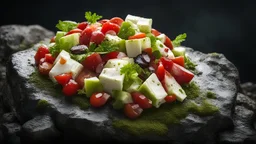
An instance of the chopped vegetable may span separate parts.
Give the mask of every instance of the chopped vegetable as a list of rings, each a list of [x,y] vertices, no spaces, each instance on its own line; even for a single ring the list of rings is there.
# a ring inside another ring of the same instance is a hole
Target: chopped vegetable
[[[92,24],[93,23],[98,22],[96,21],[102,18],[102,16],[95,14],[97,13],[93,13],[89,11],[87,12],[85,12],[85,17],[87,21],[88,22]]]
[[[59,20],[59,23],[55,26],[60,30],[65,32],[69,32],[71,30],[76,28],[78,24],[76,22],[70,21],[63,21]]]

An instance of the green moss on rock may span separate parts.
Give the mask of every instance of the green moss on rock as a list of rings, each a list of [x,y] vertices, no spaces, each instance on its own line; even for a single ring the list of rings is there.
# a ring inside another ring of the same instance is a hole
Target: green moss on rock
[[[80,109],[84,110],[89,108],[90,104],[88,99],[80,96],[76,96],[72,98],[72,103],[77,105]]]
[[[37,109],[43,109],[49,106],[49,105],[48,101],[44,100],[39,100],[37,104]]]
[[[198,85],[197,86],[196,82],[193,81],[188,84],[186,84],[182,85],[182,87],[186,94],[188,99],[193,99],[197,98],[200,94],[200,89]]]
[[[218,108],[215,106],[211,104],[206,100],[202,100],[202,104],[197,104],[191,100],[187,99],[183,103],[177,102],[170,104],[166,103],[164,104],[159,108],[155,108],[144,110],[141,116],[136,120],[129,120],[125,119],[117,120],[113,121],[113,127],[116,128],[121,129],[131,134],[136,135],[142,135],[150,133],[148,132],[158,135],[162,135],[167,133],[168,131],[168,126],[172,124],[179,124],[180,120],[186,118],[189,113],[193,113],[197,115],[204,116],[212,115],[213,114],[217,112],[218,112]]]
[[[48,77],[41,75],[40,74],[38,70],[36,68],[35,71],[31,74],[29,78],[29,82],[33,83],[36,87],[46,91],[50,93],[51,95],[55,97],[62,96],[63,94],[61,92],[61,88],[60,86],[53,83]]]
[[[216,99],[216,94],[210,91],[207,91],[206,93],[206,97],[212,99]]]

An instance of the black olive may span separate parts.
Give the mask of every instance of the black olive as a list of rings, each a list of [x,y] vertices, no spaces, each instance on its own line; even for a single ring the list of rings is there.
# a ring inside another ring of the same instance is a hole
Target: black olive
[[[143,61],[142,58],[143,60],[142,55],[137,55],[139,56],[135,57],[135,63],[137,63],[140,67],[145,68],[147,68],[149,64]]]
[[[150,63],[151,60],[149,55],[146,53],[144,52],[140,55],[142,55],[142,60],[146,63]]]
[[[74,54],[81,54],[85,53],[85,51],[89,48],[85,45],[76,45],[78,46],[73,46],[71,49],[71,53]]]
[[[154,73],[155,71],[155,69],[151,66],[149,66],[148,69],[151,73]]]

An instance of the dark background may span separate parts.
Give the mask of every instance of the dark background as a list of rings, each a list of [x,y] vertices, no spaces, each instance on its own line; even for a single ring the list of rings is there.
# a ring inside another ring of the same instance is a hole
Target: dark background
[[[256,78],[254,69],[256,65],[256,49],[254,46],[256,36],[255,35],[256,18],[255,13],[256,6],[254,0],[222,0],[224,1],[216,0],[165,0],[147,0],[149,1],[135,0],[131,1],[127,0],[111,1],[107,0],[103,1],[96,0],[92,1],[84,0],[63,0],[22,1],[12,1],[10,0],[0,5],[1,18],[0,19],[0,25],[15,24],[22,24],[26,25],[35,24],[39,24],[48,29],[54,31],[58,30],[54,27],[59,20],[72,20],[80,22],[85,20],[84,15],[85,11],[91,11],[103,16],[105,18],[110,18],[116,16],[122,17],[124,19],[127,14],[131,14],[141,16],[148,17],[153,19],[153,27],[166,34],[172,39],[180,33],[187,33],[187,40],[182,44],[184,45],[206,53],[213,52],[223,53],[228,59],[236,65],[240,73],[241,82],[248,82],[246,81],[256,82]]]

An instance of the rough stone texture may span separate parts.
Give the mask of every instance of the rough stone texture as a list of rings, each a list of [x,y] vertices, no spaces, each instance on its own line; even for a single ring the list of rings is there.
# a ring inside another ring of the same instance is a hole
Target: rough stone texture
[[[67,136],[63,138],[72,139],[93,140],[106,140],[111,139],[123,141],[132,140],[170,140],[182,143],[188,142],[207,143],[214,143],[214,138],[219,131],[232,128],[233,124],[231,119],[232,109],[234,105],[234,101],[238,90],[239,81],[237,68],[221,54],[214,55],[210,54],[206,54],[187,48],[189,57],[198,64],[197,70],[200,73],[193,79],[198,83],[202,90],[210,90],[216,94],[217,98],[209,101],[220,108],[220,113],[212,116],[204,117],[200,117],[190,113],[186,118],[181,121],[181,125],[173,125],[170,130],[167,136],[154,136],[134,137],[134,136],[119,130],[114,129],[111,124],[112,120],[108,114],[112,114],[114,118],[118,118],[123,117],[117,112],[112,110],[110,106],[107,106],[101,109],[96,109],[90,108],[87,110],[81,110],[75,105],[68,103],[63,97],[53,97],[49,89],[42,89],[29,82],[29,77],[35,70],[33,66],[34,62],[33,57],[36,51],[32,48],[30,49],[13,54],[7,66],[7,77],[11,92],[11,96],[9,98],[5,98],[12,108],[16,113],[18,118],[21,122],[25,122],[30,119],[38,115],[36,108],[37,102],[41,99],[47,100],[50,105],[50,110],[47,111],[53,119],[58,129]],[[31,64],[27,63],[30,58]],[[203,133],[204,138],[201,137]]]
[[[27,26],[19,25],[6,25],[0,27],[0,52],[1,50],[0,56],[1,60],[3,58],[8,58],[8,56],[12,53],[22,50],[23,50],[30,47],[34,44],[39,42],[40,41],[46,39],[44,38],[49,38],[53,36],[55,34],[54,33],[46,29],[41,26],[37,25],[31,25]]]
[[[11,113],[7,113],[3,114],[2,118],[0,122],[5,123],[12,123],[16,121],[17,120],[16,117],[14,113],[10,112]]]
[[[241,84],[241,87],[244,94],[255,100],[256,100],[256,84],[250,83],[252,82],[249,82]]]
[[[2,129],[4,140],[3,138],[4,143],[11,144],[19,144],[20,142],[20,136],[19,138],[20,134],[21,126],[17,123],[4,123],[3,125],[2,123],[1,129]]]
[[[24,141],[50,141],[59,136],[59,132],[58,131],[55,127],[53,121],[52,121],[50,116],[38,116],[33,119],[28,121],[22,125],[22,137]]]
[[[238,93],[236,101],[236,104],[233,119],[235,126],[233,130],[231,131],[223,132],[220,136],[220,141],[224,143],[232,143],[236,144],[243,143],[249,143],[253,142],[256,143],[256,139],[254,138],[256,135],[256,131],[253,125],[253,120],[255,120],[256,102],[256,100],[251,98],[249,96],[239,93]],[[252,89],[247,89],[247,95],[250,90]],[[243,86],[245,88],[243,83],[242,87]]]

